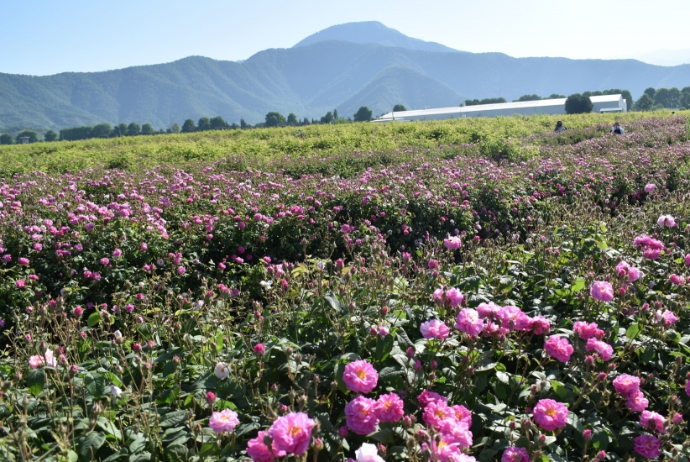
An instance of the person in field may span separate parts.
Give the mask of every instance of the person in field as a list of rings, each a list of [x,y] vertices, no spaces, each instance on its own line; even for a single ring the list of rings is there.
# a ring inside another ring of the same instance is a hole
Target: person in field
[[[557,123],[554,132],[562,132],[567,130],[567,128],[563,125],[562,121],[557,121]]]
[[[620,126],[619,122],[616,121],[613,126],[610,132],[612,134],[624,134],[624,129]]]

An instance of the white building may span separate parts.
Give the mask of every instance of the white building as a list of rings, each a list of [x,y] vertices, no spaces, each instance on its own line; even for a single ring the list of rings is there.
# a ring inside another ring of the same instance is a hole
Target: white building
[[[395,112],[388,113],[372,121],[377,122],[431,120],[439,120],[472,117],[489,117],[519,115],[546,114],[565,114],[565,106],[566,98],[532,101],[465,106]],[[620,94],[589,97],[593,104],[593,112],[599,113],[610,112],[627,112],[626,100]]]

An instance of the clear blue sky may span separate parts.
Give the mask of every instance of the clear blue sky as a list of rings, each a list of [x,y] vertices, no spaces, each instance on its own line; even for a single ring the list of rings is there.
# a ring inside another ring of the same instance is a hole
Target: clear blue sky
[[[287,48],[309,35],[332,25],[356,21],[376,20],[407,35],[472,52],[500,51],[513,56],[562,56],[572,58],[628,58],[648,51],[690,49],[690,30],[687,26],[690,15],[690,0],[548,0],[349,0],[338,2],[327,0],[245,0],[239,1],[181,0],[1,0],[0,42],[3,46],[0,72],[39,75],[70,71],[96,71],[172,61],[191,55],[200,55],[222,60],[240,60],[266,48]]]

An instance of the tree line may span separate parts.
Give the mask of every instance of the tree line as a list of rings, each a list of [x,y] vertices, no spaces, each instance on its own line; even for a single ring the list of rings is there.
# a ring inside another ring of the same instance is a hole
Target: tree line
[[[656,89],[652,87],[647,88],[635,104],[635,110],[640,111],[647,111],[665,109],[690,109],[690,86],[686,86],[681,90],[675,87],[671,88],[662,88]]]

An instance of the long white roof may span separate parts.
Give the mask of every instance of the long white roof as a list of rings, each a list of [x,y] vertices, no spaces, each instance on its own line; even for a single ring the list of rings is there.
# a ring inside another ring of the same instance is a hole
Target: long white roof
[[[558,106],[564,106],[567,98],[559,98],[555,99],[547,99],[532,101],[512,102],[467,106],[457,106],[441,108],[401,111],[393,113],[387,113],[378,118],[377,120],[393,119],[394,117],[405,118],[433,115],[452,114],[465,114],[469,113],[487,111],[507,109],[530,108],[540,108]],[[590,99],[593,104],[618,101],[623,97],[619,94],[611,95],[591,96]]]

